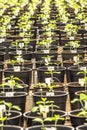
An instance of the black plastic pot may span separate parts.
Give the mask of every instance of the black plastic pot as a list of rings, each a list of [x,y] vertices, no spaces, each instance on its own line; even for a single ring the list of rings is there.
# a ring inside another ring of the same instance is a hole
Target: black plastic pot
[[[80,116],[76,115],[80,112],[81,112],[81,109],[75,109],[77,110],[70,111],[69,114],[72,126],[75,127],[80,126],[78,125],[83,125],[83,124],[87,123],[86,118],[84,116]],[[82,129],[81,128],[81,130],[82,130]]]
[[[84,88],[84,86],[82,86],[77,82],[69,82],[71,83],[67,83],[66,85],[68,88],[69,95],[70,97],[70,101],[71,110],[74,110],[79,108],[79,103],[78,102],[72,103],[71,102],[71,101],[77,97],[75,93],[77,91],[83,90]]]
[[[39,114],[38,116],[38,112],[37,112],[27,111],[29,112],[25,112],[23,115],[25,120],[27,124],[27,128],[28,127],[35,125],[40,125],[42,124],[38,122],[34,122],[33,120],[38,117],[39,118],[41,118]],[[59,124],[63,125],[65,123],[65,119],[67,114],[65,111],[59,110],[54,110],[53,116],[54,115],[60,115],[61,118],[64,118],[64,120],[58,120],[57,124]],[[45,121],[45,125],[50,124],[54,124],[54,121],[50,122],[51,121],[47,121],[46,123]],[[52,111],[50,111],[47,115],[47,117],[52,117]]]
[[[76,130],[87,130],[87,125],[80,125],[76,127]]]
[[[10,116],[6,119],[5,124],[6,125],[15,125],[20,126],[21,125],[21,121],[22,113],[18,111],[11,110],[10,112]]]
[[[31,60],[25,60],[22,62],[20,61],[15,63],[14,66],[20,66],[22,69],[22,65],[25,69],[25,67],[30,68],[34,67],[33,66],[33,64]],[[7,62],[7,68],[13,68],[13,67],[12,63],[9,62],[11,61]]]
[[[51,52],[45,51],[45,53],[43,49],[43,51],[38,51],[40,50],[34,52],[34,56],[37,62],[38,61],[43,60],[43,57],[50,56],[51,58],[51,60],[57,60],[58,55],[58,51],[49,51]]]
[[[19,71],[14,71],[14,69],[12,68],[6,68],[8,69],[4,69],[4,77],[8,77],[12,75],[16,77],[18,77],[26,84],[30,85],[31,84],[32,70],[31,68],[25,68],[21,69],[21,67]]]
[[[23,130],[23,128],[19,126],[13,125],[4,125],[3,128],[3,130]],[[0,126],[0,128],[1,128],[1,127]]]
[[[73,60],[73,57],[79,55],[82,57],[79,59],[84,59],[84,56],[85,52],[83,51],[78,51],[76,52],[68,50],[64,50],[62,53],[62,61],[68,60],[72,59],[70,60]]]
[[[3,74],[3,70],[1,68],[0,70],[0,84],[2,84]]]
[[[6,50],[6,46],[0,46],[0,51],[1,51],[5,52]]]
[[[57,129],[55,130],[74,130],[74,128],[70,126],[61,125],[57,125],[56,127]],[[31,126],[33,127],[29,127],[24,130],[43,130],[42,127],[43,126]],[[44,126],[50,129],[52,129],[53,126],[54,128],[54,125],[46,125]]]
[[[67,60],[63,61],[63,66],[67,67],[67,68],[71,66],[74,66],[75,65],[75,61],[73,60]],[[87,67],[87,60],[83,60],[85,59],[78,61],[80,62],[79,65],[81,66],[85,66],[86,65]]]
[[[46,77],[47,78],[51,78],[51,74],[49,70],[51,69],[48,69],[53,67],[53,71],[52,69],[53,73],[53,78],[54,82],[62,82],[63,84],[64,80],[64,77],[66,69],[67,68],[63,67],[59,66],[60,67],[54,66],[45,66],[41,67],[38,67],[37,70],[38,82],[45,82]]]
[[[76,91],[75,94],[77,99],[80,99],[80,94],[82,93],[86,94],[85,91],[85,86],[84,89],[79,91]],[[81,109],[82,107],[80,102],[78,102],[78,109]],[[84,102],[83,103],[85,106]]]
[[[0,62],[0,69],[2,69],[3,71],[5,63],[1,61]]]
[[[63,50],[74,50],[73,46],[63,46]],[[84,45],[80,45],[77,49],[78,50],[85,50],[85,46]]]
[[[76,66],[72,66],[68,67],[68,75],[69,79],[67,79],[71,82],[78,82],[78,79],[83,78],[84,78],[84,74],[78,74],[76,73],[81,72],[82,68],[83,70],[85,66],[78,66],[80,67]]]
[[[5,100],[7,102],[11,102],[12,104],[17,105],[21,108],[21,112],[24,113],[25,111],[26,98],[27,94],[26,92],[14,92],[14,95],[13,95],[10,93],[6,93],[4,94],[0,93],[0,100]]]
[[[5,55],[6,53],[2,51],[0,51],[0,61],[4,62],[5,58]]]
[[[37,101],[41,100],[42,97],[44,97],[51,101],[54,101],[54,104],[60,107],[59,109],[65,111],[66,109],[66,103],[68,92],[64,91],[53,91],[55,92],[50,94],[49,92],[44,91],[43,90],[41,95],[41,92],[34,92],[33,95],[34,103],[36,104]]]
[[[35,62],[36,68],[44,66],[48,66],[47,65],[45,60],[39,60],[41,61],[37,61]],[[61,66],[61,62],[57,60],[50,60],[49,62],[49,66],[57,66],[55,67],[60,66]]]
[[[11,46],[12,40],[11,39],[7,39],[1,43],[0,42],[0,46],[4,46],[5,48],[5,52],[4,50],[5,54],[5,57],[4,57],[7,61],[9,58],[9,53],[8,55],[9,49],[10,44]]]
[[[74,61],[72,60],[64,60],[63,62],[63,66],[65,66],[67,68],[74,65]]]
[[[25,52],[27,51],[23,51],[19,50],[18,52],[15,51],[9,52],[10,60],[15,60],[15,57],[20,56],[25,60],[31,60],[32,58],[33,52],[29,51]]]

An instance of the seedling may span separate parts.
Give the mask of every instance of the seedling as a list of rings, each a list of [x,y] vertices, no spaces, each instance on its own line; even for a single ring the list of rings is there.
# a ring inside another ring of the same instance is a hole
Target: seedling
[[[83,93],[80,93],[79,98],[74,98],[76,99],[72,100],[72,103],[79,102],[80,102],[81,108],[81,112],[78,113],[77,116],[84,116],[86,119],[87,122],[87,94]]]
[[[71,41],[68,43],[64,45],[69,46],[70,46],[70,50],[75,49],[73,50],[77,50],[78,49],[80,45],[78,41]]]
[[[53,85],[53,84],[56,79],[59,83],[60,82],[58,78],[54,77],[54,74],[60,74],[62,72],[58,72],[54,71],[54,66],[49,66],[48,69],[48,71],[43,73],[48,74],[52,75],[51,76],[50,80],[50,84]]]
[[[84,90],[86,95],[87,91],[87,69],[85,67],[84,69],[77,73],[77,75],[81,74],[85,77],[83,77],[84,81],[83,79],[84,83],[85,90]]]
[[[9,86],[12,90],[13,94],[14,92],[15,87],[21,89],[19,88],[23,88],[23,86],[17,82],[22,82],[22,83],[24,82],[17,77],[15,77],[12,75],[9,77],[4,78],[5,82],[1,84],[0,83],[0,87],[4,88],[3,89],[3,94],[5,94],[5,86]]]
[[[70,37],[74,36],[74,38],[77,34],[79,27],[78,26],[71,23],[70,23],[65,26],[65,30],[67,34],[68,37]]]
[[[12,46],[14,46],[15,44],[16,48],[16,52],[17,52],[19,45],[19,40],[16,40],[12,42]]]
[[[22,55],[17,55],[19,56],[15,56],[15,60],[11,60],[6,64],[11,65],[12,65],[12,67],[14,70],[15,71],[17,71],[17,68],[15,69],[15,65],[16,67],[19,67],[19,71],[21,68],[23,71],[24,65],[25,60],[23,59]]]
[[[6,102],[3,100],[1,101],[0,102],[0,111],[1,109],[0,113],[0,117],[1,125],[0,123],[1,129],[2,130],[3,130],[4,123],[7,119],[8,118],[11,116],[11,110],[14,109],[20,111],[21,110],[19,106],[15,105],[14,105],[10,102]]]
[[[52,61],[51,57],[52,58],[54,57],[52,56],[49,55],[42,57],[44,61],[46,66],[53,65],[59,67],[59,65],[62,63],[59,61]]]
[[[39,122],[42,124],[42,130],[46,130],[44,122],[45,123],[47,121],[51,121],[49,122],[55,121],[55,130],[56,128],[56,127],[58,120],[64,120],[64,118],[61,118],[60,115],[56,115],[54,114],[55,110],[54,108],[60,108],[58,106],[54,105],[54,101],[48,101],[47,98],[41,98],[41,101],[38,101],[36,104],[39,106],[35,106],[32,110],[34,112],[38,112],[38,114],[42,117],[40,118],[36,118],[32,121]],[[51,116],[52,117],[47,117],[47,113],[49,113],[50,109],[52,113]],[[51,109],[50,108],[51,106]]]

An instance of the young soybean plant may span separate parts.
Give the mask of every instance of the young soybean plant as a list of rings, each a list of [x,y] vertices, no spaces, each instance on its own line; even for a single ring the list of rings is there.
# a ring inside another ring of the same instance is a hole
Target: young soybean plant
[[[32,121],[36,122],[40,122],[42,125],[42,130],[46,130],[45,123],[45,122],[49,121],[50,122],[55,121],[55,125],[54,123],[55,130],[56,130],[56,127],[58,120],[64,120],[64,118],[61,118],[59,114],[55,115],[57,114],[54,114],[55,110],[54,108],[60,108],[56,105],[54,105],[54,101],[48,101],[47,98],[41,98],[41,101],[38,101],[37,104],[36,102],[37,106],[33,107],[32,111],[34,112],[38,112],[38,114],[42,117],[40,118],[36,118]],[[50,111],[51,109],[51,113],[52,112],[50,117],[47,116],[47,115]]]
[[[85,117],[86,122],[87,120],[87,94],[84,93],[80,93],[80,94],[79,98],[76,98],[70,102],[73,102],[71,103],[80,102],[81,108],[81,112],[78,113],[77,116],[81,116]]]
[[[82,74],[83,74],[84,78],[83,76],[84,81],[84,85],[85,91],[84,89],[86,95],[87,93],[87,68],[84,69],[77,73],[77,75]]]
[[[0,111],[1,109],[0,114],[0,121],[1,125],[0,123],[1,130],[3,130],[4,124],[4,123],[7,119],[7,118],[11,116],[11,110],[14,109],[20,111],[21,110],[19,106],[15,105],[14,105],[10,102],[6,102],[3,100],[1,101],[0,102],[0,107],[1,105],[0,109],[1,107]]]
[[[5,86],[9,86],[12,90],[13,93],[15,88],[15,87],[21,89],[19,88],[23,88],[23,86],[17,82],[20,82],[18,81],[22,82],[23,81],[18,78],[19,77],[14,77],[12,74],[11,76],[4,78],[5,82],[1,84],[0,83],[0,87],[4,88],[3,89],[3,94],[5,94]]]

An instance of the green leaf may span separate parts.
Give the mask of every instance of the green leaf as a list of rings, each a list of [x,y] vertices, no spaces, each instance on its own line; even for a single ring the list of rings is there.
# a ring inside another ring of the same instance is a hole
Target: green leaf
[[[43,120],[45,121],[52,121],[52,118],[48,117]]]
[[[87,101],[87,95],[83,93],[80,93],[80,100]]]
[[[1,99],[0,104],[4,104],[5,102],[6,101],[2,100]]]
[[[10,108],[12,107],[12,103],[10,102],[5,102],[5,105]]]
[[[87,82],[87,77],[84,78],[85,82]]]
[[[83,110],[76,115],[79,116],[83,116],[87,118],[87,111],[83,109],[81,109]]]
[[[20,84],[16,84],[16,87],[18,88],[22,88],[24,87]]]
[[[19,106],[13,105],[12,108],[20,111],[21,109]]]
[[[6,117],[1,117],[0,120],[4,122],[6,119]]]
[[[45,103],[43,101],[39,101],[35,103],[38,104],[36,105],[43,104]]]
[[[43,120],[40,118],[36,118],[32,121],[37,122],[43,123]]]
[[[32,108],[32,112],[36,112],[38,110],[38,106],[36,106]]]

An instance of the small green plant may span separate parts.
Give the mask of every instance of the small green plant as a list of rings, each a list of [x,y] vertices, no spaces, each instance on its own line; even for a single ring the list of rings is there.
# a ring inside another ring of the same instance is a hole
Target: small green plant
[[[62,63],[59,61],[52,61],[53,56],[47,55],[43,57],[42,56],[43,61],[44,61],[46,66],[53,65],[59,67],[59,65]]]
[[[83,76],[84,82],[84,86],[85,90],[84,91],[86,95],[87,91],[87,69],[85,67],[84,69],[77,73],[77,75],[82,74]]]
[[[51,76],[50,84],[53,85],[55,80],[59,82],[61,81],[56,77],[54,77],[54,74],[58,74],[62,73],[58,71],[58,72],[54,70],[54,67],[56,66],[48,66],[48,71],[44,72],[46,74],[50,74],[51,75],[50,78]]]
[[[45,50],[50,50],[50,44],[52,41],[52,39],[48,38],[44,38],[40,43],[39,41],[39,45],[41,45],[44,51]]]
[[[1,101],[0,102],[0,107],[1,107],[0,111],[1,109],[0,113],[0,117],[1,125],[0,123],[1,129],[2,130],[3,130],[4,123],[7,119],[8,118],[11,116],[11,110],[14,109],[20,111],[21,110],[19,106],[15,105],[14,106],[11,102],[7,102],[3,100]]]
[[[72,103],[79,102],[81,106],[81,112],[78,113],[77,116],[84,116],[86,121],[87,121],[87,94],[83,93],[80,93],[79,98],[76,98],[70,102]]]
[[[45,122],[48,122],[46,121],[50,122],[55,121],[54,127],[56,128],[56,127],[58,120],[64,120],[64,118],[61,118],[60,115],[58,115],[54,114],[55,110],[54,108],[60,108],[58,106],[54,105],[54,102],[52,101],[48,101],[47,98],[41,98],[41,101],[38,101],[36,104],[38,105],[36,106],[31,110],[34,112],[38,112],[38,114],[42,117],[40,118],[36,118],[32,121],[36,122],[40,122],[42,125],[42,130],[46,130],[45,126]],[[52,112],[50,117],[46,116],[48,115],[46,114],[50,112],[51,109],[51,113]]]
[[[77,50],[80,46],[79,41],[71,41],[66,44],[64,45],[66,46],[70,46],[70,50],[75,49],[73,50]]]
[[[79,60],[83,57],[80,55],[76,55],[78,56],[74,56],[73,59],[75,63],[73,64],[75,65],[79,66],[77,67],[79,68],[81,61]]]
[[[12,68],[14,68],[14,66],[17,62],[17,60],[11,60],[6,64],[12,65]]]
[[[20,88],[18,89],[23,88],[23,86],[17,82],[22,82],[22,83],[24,82],[17,77],[15,77],[12,75],[9,77],[4,78],[4,83],[0,84],[0,87],[4,88],[3,89],[3,94],[5,94],[5,86],[9,86],[12,90],[13,94],[14,92],[15,87],[16,88]]]
[[[46,83],[35,83],[37,84],[33,84],[32,83],[31,88],[36,89],[38,89],[39,93],[40,91],[42,96],[42,92],[46,89],[48,92],[54,92],[54,90],[57,86],[58,88],[58,84],[49,85]]]
[[[22,55],[18,55],[17,57],[16,55],[14,61],[13,59],[7,62],[8,65],[12,65],[12,67],[14,70],[15,72],[15,65],[21,67],[19,68],[23,70],[24,66],[24,62],[26,61],[22,58]],[[17,71],[17,70],[16,69],[16,71]]]
[[[11,45],[14,46],[16,46],[16,53],[19,47],[19,40],[14,40],[16,41],[13,41]]]
[[[79,28],[78,26],[71,23],[70,23],[66,25],[65,28],[66,33],[68,37],[73,36],[75,37],[77,35]]]

